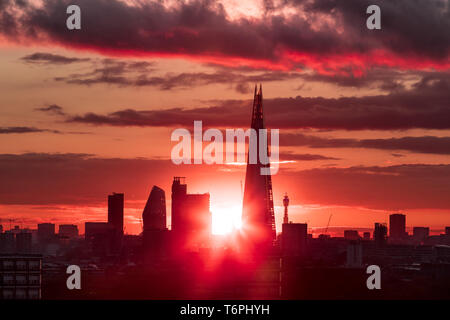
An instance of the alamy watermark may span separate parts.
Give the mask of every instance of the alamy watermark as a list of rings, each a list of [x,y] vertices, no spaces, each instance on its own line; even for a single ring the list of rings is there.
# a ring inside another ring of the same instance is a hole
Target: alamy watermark
[[[268,145],[268,129],[262,129],[257,130],[250,128],[245,131],[242,129],[225,129],[225,141],[221,130],[210,128],[203,132],[202,121],[194,121],[194,132],[192,137],[191,133],[188,129],[180,128],[173,131],[171,135],[171,141],[179,142],[172,148],[171,155],[172,162],[177,165],[184,164],[234,164],[238,163],[245,164],[246,160],[246,137],[248,140],[248,162],[251,164],[261,164],[260,175],[273,175],[277,173],[279,168],[279,129],[270,129],[270,156]],[[204,149],[203,142],[210,142]],[[235,151],[235,141],[236,143],[236,154]]]

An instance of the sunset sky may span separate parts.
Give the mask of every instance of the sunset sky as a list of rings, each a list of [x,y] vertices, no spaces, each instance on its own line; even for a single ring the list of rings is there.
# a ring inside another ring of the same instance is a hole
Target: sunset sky
[[[290,220],[309,223],[310,233],[325,227],[331,213],[330,231],[339,233],[344,228],[373,228],[374,222],[387,222],[389,213],[400,211],[407,214],[407,226],[430,226],[434,234],[450,225],[450,29],[449,1],[419,0],[374,1],[302,0],[156,1],[134,0],[0,0],[0,224],[9,229],[9,223],[35,228],[38,222],[76,223],[84,233],[84,221],[105,221],[107,195],[113,192],[125,192],[125,232],[140,234],[142,211],[153,184],[165,189],[169,215],[172,176],[187,176],[188,193],[211,193],[211,210],[217,220],[240,210],[245,171],[244,165],[173,165],[170,159],[172,131],[179,127],[193,131],[193,120],[202,120],[204,127],[222,128],[249,128],[254,84],[262,82],[266,127],[280,130],[280,170],[273,178],[277,231],[281,230],[283,196],[286,191],[291,199]],[[70,31],[66,27],[66,9],[72,3],[81,7],[82,29]],[[368,30],[366,8],[373,3],[381,7],[381,30]]]

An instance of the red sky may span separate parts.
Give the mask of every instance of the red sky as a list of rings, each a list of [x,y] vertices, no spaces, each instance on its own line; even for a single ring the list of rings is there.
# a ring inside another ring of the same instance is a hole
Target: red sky
[[[210,192],[215,219],[237,211],[241,204],[240,182],[244,179],[245,167],[229,165],[193,165],[175,166],[170,162],[171,132],[178,127],[193,130],[193,120],[203,120],[204,126],[219,128],[247,128],[250,124],[252,89],[255,83],[262,83],[267,127],[280,129],[280,172],[273,178],[277,223],[282,219],[282,196],[287,191],[291,199],[290,220],[308,223],[312,231],[326,225],[329,215],[334,214],[330,225],[339,233],[344,228],[371,228],[374,222],[384,222],[391,211],[407,212],[407,226],[429,226],[438,233],[450,222],[450,122],[450,34],[450,15],[444,1],[378,1],[382,11],[382,30],[368,30],[365,26],[367,1],[303,0],[273,1],[164,1],[76,0],[82,11],[82,31],[67,31],[65,9],[69,0],[31,1],[20,5],[10,0],[1,0],[0,5],[0,206],[0,224],[9,227],[9,219],[15,219],[14,224],[33,227],[39,222],[74,223],[106,219],[106,196],[113,192],[125,192],[126,232],[140,233],[140,216],[151,186],[157,185],[164,188],[170,209],[170,186],[173,175],[186,176],[189,192]]]

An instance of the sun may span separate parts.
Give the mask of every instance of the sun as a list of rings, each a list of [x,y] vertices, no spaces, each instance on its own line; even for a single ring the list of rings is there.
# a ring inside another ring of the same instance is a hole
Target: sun
[[[241,220],[242,206],[237,204],[228,207],[222,206],[212,206],[211,210],[212,212],[212,235],[225,235],[230,233],[236,229],[240,229],[242,224]]]

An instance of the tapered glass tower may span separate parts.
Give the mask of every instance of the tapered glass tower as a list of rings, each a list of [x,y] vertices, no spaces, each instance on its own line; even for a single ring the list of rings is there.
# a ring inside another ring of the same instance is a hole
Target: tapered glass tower
[[[276,234],[273,199],[271,174],[263,175],[261,169],[264,168],[270,168],[270,164],[262,164],[260,160],[260,140],[259,130],[265,129],[263,111],[263,104],[262,87],[261,85],[258,92],[256,86],[255,89],[252,115],[251,128],[255,130],[257,135],[256,141],[249,141],[249,150],[251,148],[250,143],[256,143],[256,148],[258,157],[256,163],[251,163],[249,154],[247,158],[247,163],[242,215],[243,229],[246,233],[250,241],[258,245],[263,244],[268,245],[273,244],[276,238]],[[268,149],[263,151],[269,154]]]

